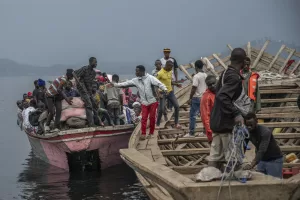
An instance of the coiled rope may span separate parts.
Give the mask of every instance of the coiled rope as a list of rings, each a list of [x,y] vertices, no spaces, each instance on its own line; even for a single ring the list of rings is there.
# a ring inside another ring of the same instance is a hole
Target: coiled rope
[[[218,200],[221,192],[222,187],[224,183],[224,179],[229,181],[229,187],[230,199],[232,199],[231,189],[230,185],[230,181],[234,178],[234,169],[238,166],[242,164],[245,156],[244,153],[245,139],[249,139],[249,133],[247,129],[244,125],[240,126],[234,126],[234,128],[232,132],[232,135],[229,141],[227,152],[227,155],[231,154],[230,155],[227,162],[225,169],[223,173],[219,190],[218,195]]]

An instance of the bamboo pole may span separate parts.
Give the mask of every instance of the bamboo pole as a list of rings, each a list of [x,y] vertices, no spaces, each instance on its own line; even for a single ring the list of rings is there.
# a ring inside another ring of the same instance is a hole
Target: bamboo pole
[[[232,46],[229,44],[227,44],[227,46],[230,50],[231,52],[233,50]]]
[[[182,72],[185,73],[186,76],[191,82],[193,78],[192,77],[182,65],[179,66],[179,67]]]
[[[296,69],[300,66],[300,59],[291,71],[290,74],[294,73]]]
[[[270,70],[280,55],[283,50],[284,50],[286,46],[284,45],[283,44],[279,50],[270,64],[269,63],[268,70]]]
[[[251,67],[251,68],[255,68],[259,62],[259,61],[268,45],[270,41],[268,40],[267,40],[260,51],[256,59]]]
[[[247,44],[247,54],[250,59],[251,59],[251,44],[249,41]]]
[[[279,74],[281,74],[288,62],[291,58],[292,57],[296,50],[294,49],[290,51],[290,53],[285,61],[279,70]]]
[[[220,64],[224,69],[227,69],[227,67],[223,61],[217,56],[219,55],[213,54],[213,56]]]

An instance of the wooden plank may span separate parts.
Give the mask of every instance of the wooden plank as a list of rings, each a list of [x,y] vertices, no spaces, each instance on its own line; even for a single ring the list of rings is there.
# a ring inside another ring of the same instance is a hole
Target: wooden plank
[[[213,54],[213,56],[220,64],[224,69],[227,69],[227,67],[223,61],[215,54]]]
[[[233,50],[232,46],[229,44],[227,44],[227,46],[231,52]]]
[[[282,65],[280,69],[279,70],[280,75],[283,71],[288,62],[291,58],[295,52],[297,50],[293,49],[288,56],[285,61]]]
[[[261,99],[261,103],[271,103],[286,102],[296,102],[297,100],[297,98],[283,98],[279,99]]]
[[[209,154],[210,152],[210,148],[190,148],[190,149],[172,150],[162,150],[163,157],[164,156],[183,156],[194,155],[205,154]],[[300,146],[280,146],[281,151],[284,152],[300,152]]]
[[[251,61],[251,44],[249,41],[247,44],[247,54]]]
[[[277,139],[295,139],[300,138],[300,133],[279,133],[277,134],[273,134],[274,138]]]
[[[169,168],[181,174],[194,174],[199,173],[201,169],[202,169],[207,165],[203,165],[199,166],[173,166]]]
[[[159,131],[159,135],[164,135],[179,134],[185,134],[188,130],[189,132],[189,127],[183,127],[180,129],[172,129],[174,128],[168,129],[163,129]],[[203,131],[203,126],[199,127],[197,127],[195,128],[195,132],[198,132]]]
[[[260,94],[300,94],[300,89],[296,88],[298,89],[269,89],[271,90],[264,89],[260,90]]]
[[[256,114],[257,118],[262,119],[278,118],[300,118],[300,112],[295,112],[297,113],[279,113],[263,114]]]
[[[259,114],[276,113],[283,112],[299,112],[299,108],[296,106],[286,106],[284,107],[271,107],[261,108],[261,111],[259,111]]]
[[[190,81],[192,81],[192,77],[182,65],[179,66],[180,69],[186,76]]]
[[[206,154],[210,153],[210,148],[193,148],[195,149],[190,148],[190,149],[173,150],[163,150],[161,151],[164,157],[165,156],[187,156],[191,155]]]
[[[157,141],[158,143],[158,145],[169,144],[173,143],[178,144],[183,143],[187,143],[202,142],[208,142],[207,137],[195,137],[193,138],[179,138],[176,140],[172,138],[173,139],[161,139]]]
[[[285,48],[287,46],[284,45],[283,44],[277,53],[272,61],[269,65],[267,70],[269,70],[273,67],[274,63],[275,63],[282,52]]]
[[[297,69],[300,65],[300,59],[295,66],[293,68],[290,73],[291,74],[295,72],[296,69],[297,71]]]
[[[294,128],[300,127],[300,122],[269,122],[267,123],[258,123],[260,124],[270,128],[283,128],[287,127]]]
[[[178,123],[179,121],[179,124],[189,123],[190,121],[190,119],[179,119]],[[175,121],[174,120],[170,120],[166,123],[169,124],[175,124]],[[196,123],[202,122],[200,118],[196,118]]]
[[[262,56],[270,41],[268,40],[267,40],[260,51],[252,66],[251,67],[251,68],[255,68],[259,62],[259,60],[260,60]]]

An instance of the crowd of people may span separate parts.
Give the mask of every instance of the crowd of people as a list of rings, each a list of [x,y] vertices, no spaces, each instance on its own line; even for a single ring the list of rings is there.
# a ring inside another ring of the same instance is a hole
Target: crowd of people
[[[168,118],[168,112],[174,111],[174,128],[181,129],[179,122],[179,105],[174,92],[174,87],[181,87],[182,81],[178,80],[178,65],[176,59],[170,56],[171,50],[167,48],[164,51],[164,57],[155,61],[154,68],[151,74],[146,73],[146,68],[142,65],[138,65],[135,70],[136,78],[121,82],[118,75],[114,74],[110,79],[106,73],[102,73],[96,70],[97,62],[96,58],[91,57],[88,65],[76,70],[68,69],[64,75],[55,79],[47,88],[44,80],[39,79],[34,82],[35,90],[23,95],[23,100],[17,102],[18,107],[22,110],[24,128],[36,117],[30,117],[31,112],[46,113],[44,117],[46,119],[44,125],[39,125],[40,115],[37,123],[30,123],[42,127],[44,133],[50,132],[50,122],[54,121],[53,131],[59,131],[61,124],[60,120],[63,100],[72,105],[72,99],[80,97],[84,103],[86,116],[87,126],[117,125],[135,123],[141,120],[141,140],[153,137],[155,129],[160,129],[160,125],[163,115],[166,122]],[[257,124],[256,112],[260,111],[260,96],[258,84],[259,74],[250,70],[251,60],[243,49],[237,48],[232,51],[228,68],[218,78],[213,75],[207,75],[203,69],[204,65],[203,60],[196,60],[195,65],[195,73],[192,78],[192,87],[188,103],[190,104],[189,120],[189,133],[183,137],[194,137],[200,134],[196,131],[196,117],[200,115],[204,128],[204,132],[211,146],[209,160],[209,165],[219,168],[221,163],[228,160],[227,148],[234,126],[247,126],[251,136],[246,142],[251,141],[257,149],[256,158],[244,169],[250,169],[257,165],[261,172],[281,178],[282,161],[282,154],[270,130],[267,128]],[[134,87],[138,90],[136,95],[132,93],[130,87]],[[149,120],[149,134],[146,133],[148,120]]]

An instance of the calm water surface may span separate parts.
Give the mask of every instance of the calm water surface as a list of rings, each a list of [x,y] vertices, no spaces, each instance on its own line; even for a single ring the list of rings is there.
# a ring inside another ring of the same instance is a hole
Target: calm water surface
[[[60,200],[82,200],[105,199],[128,200],[134,199],[139,200],[146,200],[148,199],[137,179],[133,171],[127,165],[123,164],[104,170],[101,174],[97,172],[69,174],[68,172],[52,166],[38,159],[32,154],[29,142],[25,133],[20,131],[16,123],[16,100],[21,99],[24,92],[28,91],[32,91],[34,77],[6,77],[0,79],[0,124],[1,128],[0,151],[0,200],[20,199],[39,200],[57,199]],[[45,77],[40,77],[46,80],[52,80]]]

